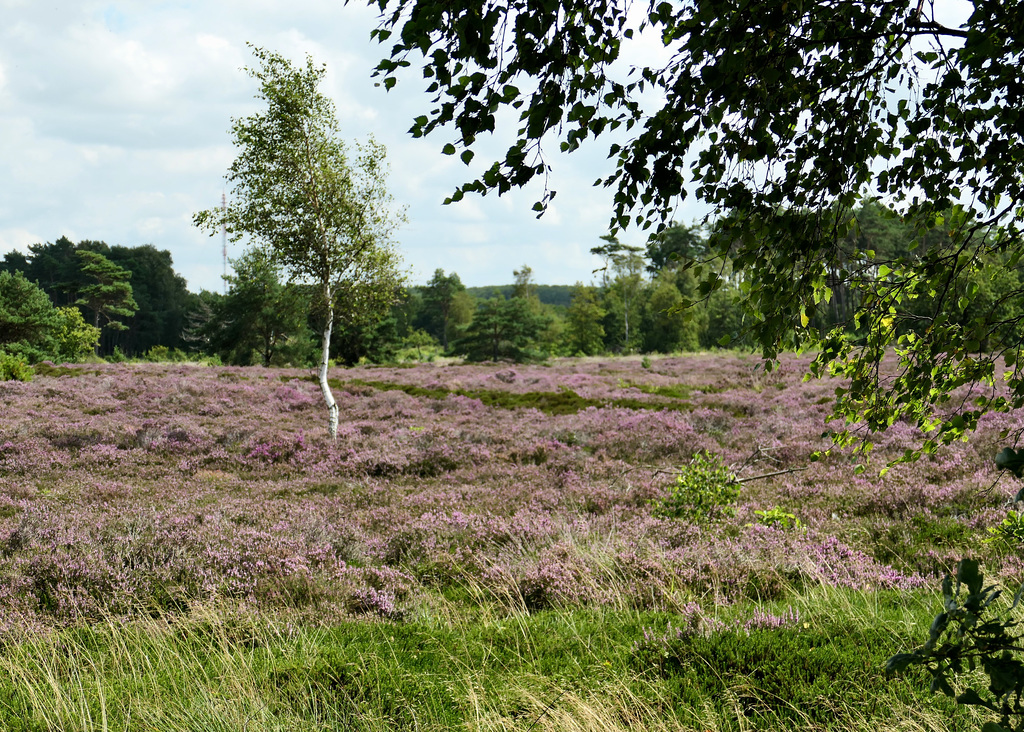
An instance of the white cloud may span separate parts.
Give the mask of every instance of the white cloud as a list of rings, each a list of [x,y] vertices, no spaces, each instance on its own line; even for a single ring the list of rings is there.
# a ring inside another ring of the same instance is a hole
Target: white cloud
[[[217,3],[69,0],[0,0],[5,22],[0,27],[0,154],[6,168],[0,183],[0,253],[66,235],[73,239],[101,239],[115,245],[153,244],[172,253],[177,268],[194,288],[222,289],[220,242],[191,227],[193,212],[219,204],[226,171],[235,154],[228,131],[231,119],[254,112],[256,85],[240,68],[252,63],[247,40],[302,62],[307,53],[328,66],[324,89],[335,101],[344,137],[359,140],[371,133],[388,147],[392,168],[390,186],[398,205],[407,206],[410,223],[397,237],[417,281],[425,281],[437,267],[457,272],[468,285],[509,282],[513,268],[529,263],[541,282],[589,281],[589,249],[607,226],[611,194],[590,185],[607,167],[603,142],[588,153],[554,157],[557,206],[538,222],[530,208],[543,189],[537,186],[504,196],[470,197],[453,206],[440,205],[456,186],[474,177],[505,152],[508,138],[483,139],[472,166],[439,153],[449,133],[415,141],[406,134],[413,118],[430,108],[420,77],[412,71],[390,94],[375,86],[370,71],[386,50],[367,39],[377,20],[374,9],[358,3],[346,5],[333,0],[226,0]],[[514,129],[514,115],[504,114],[500,121]]]
[[[36,243],[40,240],[37,234],[28,230],[14,228],[16,229],[0,229],[0,252],[16,251],[23,253],[28,253],[29,249],[29,245]]]

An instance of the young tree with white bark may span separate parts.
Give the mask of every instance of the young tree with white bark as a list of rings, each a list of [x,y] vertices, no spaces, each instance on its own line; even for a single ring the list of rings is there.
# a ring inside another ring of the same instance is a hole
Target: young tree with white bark
[[[340,412],[328,382],[331,335],[338,307],[364,309],[368,312],[385,311],[404,279],[392,236],[405,216],[395,210],[385,184],[388,172],[384,147],[371,139],[350,149],[340,138],[333,102],[318,89],[327,70],[308,57],[304,67],[297,67],[279,54],[252,47],[259,66],[246,71],[261,84],[257,98],[266,103],[266,109],[248,117],[233,120],[232,133],[239,152],[225,179],[232,185],[231,204],[224,209],[212,209],[195,214],[194,223],[214,235],[224,226],[234,241],[249,237],[254,243],[263,244],[293,280],[313,285],[323,326],[318,374],[321,390],[328,409],[330,435],[336,438]],[[342,297],[355,291],[360,297]]]

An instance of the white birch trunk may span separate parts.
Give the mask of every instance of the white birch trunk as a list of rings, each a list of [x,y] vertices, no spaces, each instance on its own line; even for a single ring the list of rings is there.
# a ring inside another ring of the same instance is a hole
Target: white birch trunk
[[[322,349],[318,372],[320,387],[328,408],[329,418],[329,432],[332,439],[336,439],[339,421],[339,409],[328,382],[328,376],[330,341],[333,325],[333,294],[328,289],[326,323],[322,336]]]

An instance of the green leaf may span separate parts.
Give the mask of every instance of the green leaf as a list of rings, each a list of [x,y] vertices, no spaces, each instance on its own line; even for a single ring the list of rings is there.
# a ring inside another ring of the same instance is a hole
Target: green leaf
[[[446,143],[442,149],[442,154],[447,155],[454,155],[457,151],[455,146],[451,143]]]
[[[956,701],[961,704],[968,705],[979,705],[992,710],[995,711],[996,709],[991,703],[984,699],[973,689],[968,689],[956,697]]]
[[[931,692],[941,692],[947,696],[951,697],[955,696],[955,692],[942,674],[936,674],[932,679],[929,687]]]
[[[995,456],[995,463],[997,468],[1001,470],[1008,470],[1017,477],[1021,478],[1024,471],[1024,450],[1017,451],[1009,447],[1005,447]]]
[[[885,672],[888,674],[896,674],[904,672],[910,665],[918,662],[918,656],[913,653],[899,653],[888,659],[885,665]]]

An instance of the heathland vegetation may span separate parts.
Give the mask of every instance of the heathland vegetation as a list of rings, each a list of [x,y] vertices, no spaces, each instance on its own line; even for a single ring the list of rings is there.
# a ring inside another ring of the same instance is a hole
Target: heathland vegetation
[[[930,729],[1024,730],[1019,601],[1000,592],[1021,584],[1022,515],[1006,505],[1022,497],[996,470],[1024,478],[1024,452],[1007,445],[1022,437],[1022,245],[1021,6],[981,1],[954,27],[923,2],[714,0],[680,3],[371,0],[383,14],[373,37],[390,45],[376,72],[385,90],[416,62],[432,101],[410,132],[452,134],[442,150],[467,164],[471,180],[450,195],[506,191],[550,172],[542,147],[555,140],[564,153],[610,134],[611,231],[593,250],[603,261],[598,285],[575,285],[567,302],[545,305],[526,265],[507,291],[478,301],[442,268],[422,289],[374,288],[391,309],[352,306],[332,317],[338,285],[360,280],[333,264],[388,245],[383,188],[361,188],[358,170],[384,171],[372,141],[354,161],[333,135],[332,105],[315,90],[323,69],[296,72],[284,58],[256,49],[269,116],[234,121],[239,155],[227,178],[253,195],[231,212],[198,214],[197,223],[254,237],[224,296],[201,293],[154,319],[170,329],[134,327],[167,299],[143,297],[143,283],[181,289],[163,252],[63,241],[5,258],[0,288],[4,420],[0,425],[0,598],[4,647],[0,713],[9,729]],[[477,145],[511,118],[519,114],[504,158],[477,169]],[[310,331],[322,333],[317,376],[337,440],[316,429]],[[623,49],[656,38],[666,47],[665,64],[622,70]],[[126,353],[241,365],[72,363],[92,350],[120,361]],[[671,223],[675,203],[691,193],[715,212],[701,229]],[[717,345],[752,346],[765,360],[760,371],[742,352],[653,357]],[[616,233],[631,226],[654,231],[646,249],[622,244]],[[356,366],[327,378],[328,355]],[[533,210],[542,214],[556,193],[546,186]],[[440,351],[465,363],[429,362]]]
[[[342,410],[338,441],[322,428],[320,393],[312,370],[155,363],[38,365],[33,380],[0,382],[5,414],[0,430],[0,596],[4,650],[0,680],[0,726],[14,730],[250,730],[445,729],[516,730],[967,729],[984,718],[928,692],[924,675],[886,676],[885,659],[921,643],[940,604],[939,581],[966,551],[984,559],[990,577],[1011,586],[1021,581],[1020,537],[1003,506],[1013,487],[998,483],[991,454],[1016,417],[988,417],[975,439],[877,477],[876,471],[855,475],[847,454],[807,458],[829,444],[821,433],[836,386],[831,379],[803,382],[809,359],[784,356],[779,369],[766,374],[753,356],[724,353],[677,357],[565,359],[538,365],[430,363],[338,370],[332,384]],[[919,433],[901,424],[877,441],[877,460],[895,459]]]

